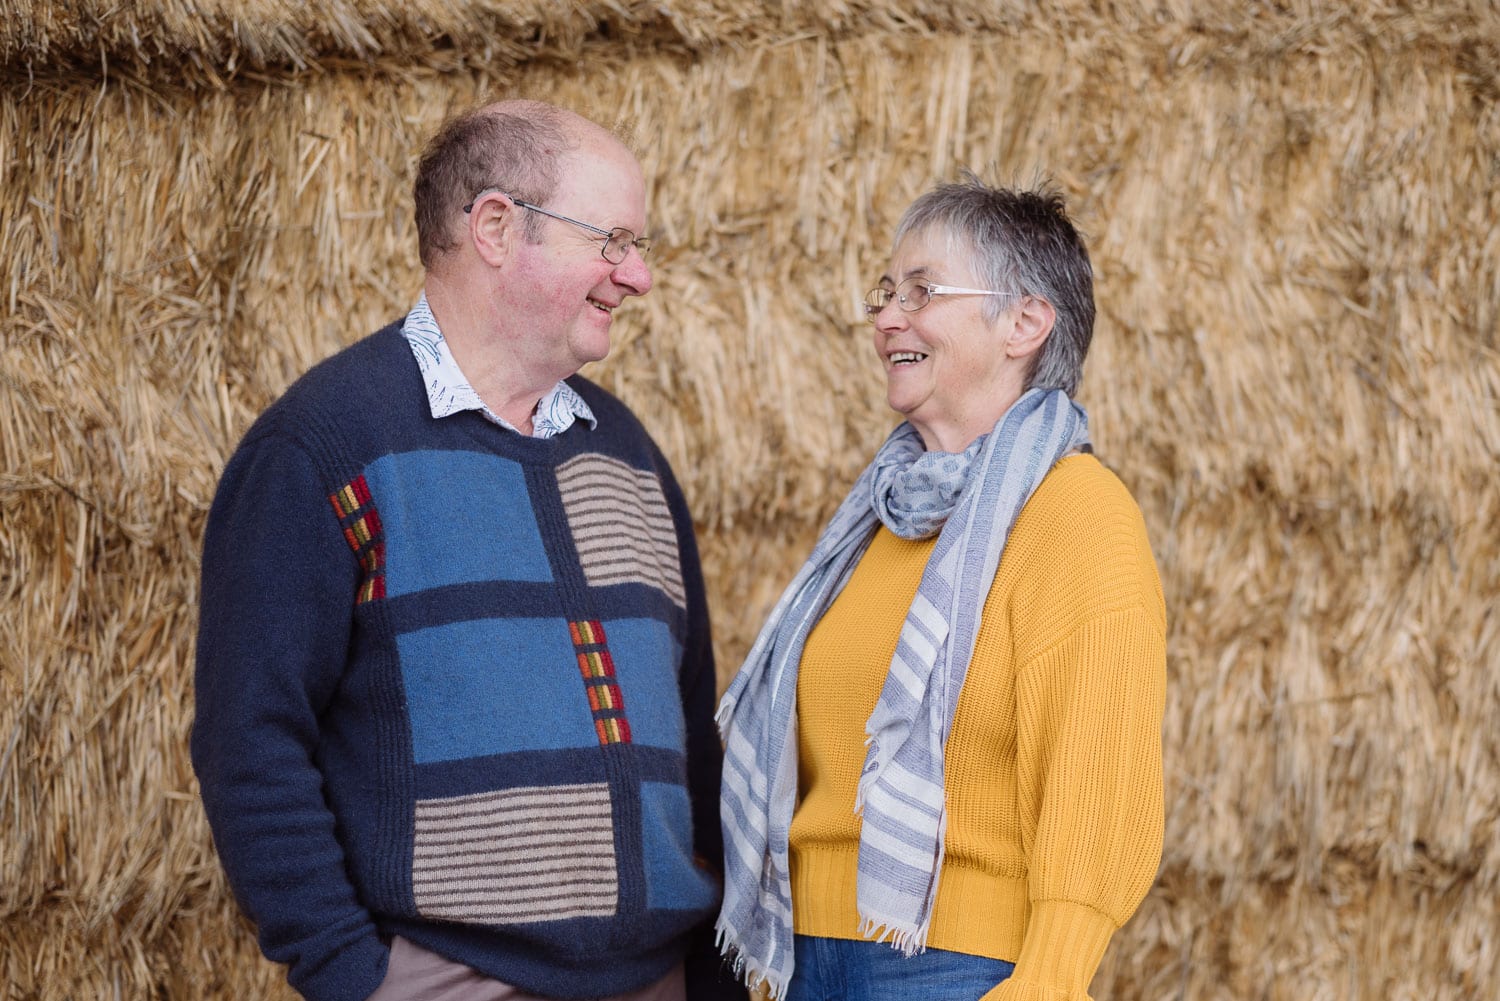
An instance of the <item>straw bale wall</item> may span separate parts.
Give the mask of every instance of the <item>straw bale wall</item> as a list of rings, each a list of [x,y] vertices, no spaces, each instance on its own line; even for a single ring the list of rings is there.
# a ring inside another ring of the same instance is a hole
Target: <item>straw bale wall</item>
[[[1099,999],[1480,999],[1500,984],[1500,544],[1500,314],[1500,15],[1484,0],[1352,4],[1065,0],[1055,3],[837,3],[412,1],[107,4],[10,0],[0,26],[0,965],[9,999],[288,997],[279,969],[263,962],[219,872],[187,759],[199,540],[218,471],[251,419],[307,366],[409,308],[421,284],[408,194],[415,149],[445,113],[480,99],[524,92],[633,128],[647,173],[657,289],[619,314],[613,355],[589,372],[637,408],[676,466],[700,525],[723,683],[818,529],[892,422],[856,303],[884,264],[894,220],[913,196],[966,164],[999,181],[1054,176],[1088,232],[1098,275],[1099,326],[1082,391],[1102,456],[1134,490],[1147,519],[1169,602],[1168,829],[1160,880],[1138,915],[1117,937],[1092,990]]]

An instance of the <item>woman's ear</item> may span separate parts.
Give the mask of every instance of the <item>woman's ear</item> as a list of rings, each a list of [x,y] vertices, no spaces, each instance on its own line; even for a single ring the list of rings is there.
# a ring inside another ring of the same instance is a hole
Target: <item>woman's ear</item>
[[[1015,325],[1006,345],[1008,356],[1019,358],[1034,354],[1045,342],[1054,326],[1056,315],[1054,306],[1043,297],[1024,295],[1018,305]]]

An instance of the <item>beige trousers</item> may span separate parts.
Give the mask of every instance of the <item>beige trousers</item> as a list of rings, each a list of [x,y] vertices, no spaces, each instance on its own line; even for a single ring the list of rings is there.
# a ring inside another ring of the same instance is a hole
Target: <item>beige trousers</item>
[[[389,963],[385,979],[368,1001],[549,1001],[545,998],[486,977],[471,968],[443,957],[396,935],[391,942]],[[659,981],[639,990],[610,996],[599,1001],[686,1001],[683,969],[680,964]]]

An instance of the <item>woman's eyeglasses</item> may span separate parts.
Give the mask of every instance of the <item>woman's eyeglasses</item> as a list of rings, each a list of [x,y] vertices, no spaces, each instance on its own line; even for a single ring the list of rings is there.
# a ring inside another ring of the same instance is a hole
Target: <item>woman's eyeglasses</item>
[[[900,309],[906,312],[918,311],[928,305],[932,297],[942,295],[976,295],[1018,297],[1016,293],[1000,292],[936,284],[919,278],[909,278],[892,288],[878,287],[869,291],[864,300],[866,318],[873,323],[879,314],[894,300]]]

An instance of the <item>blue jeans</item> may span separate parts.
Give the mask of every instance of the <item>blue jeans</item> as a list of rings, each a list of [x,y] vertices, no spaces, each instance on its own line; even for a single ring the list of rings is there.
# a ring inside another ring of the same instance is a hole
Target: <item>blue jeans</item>
[[[909,959],[888,943],[798,935],[794,939],[795,966],[785,1001],[975,1001],[1012,974],[1015,964],[1006,961],[929,948]]]

